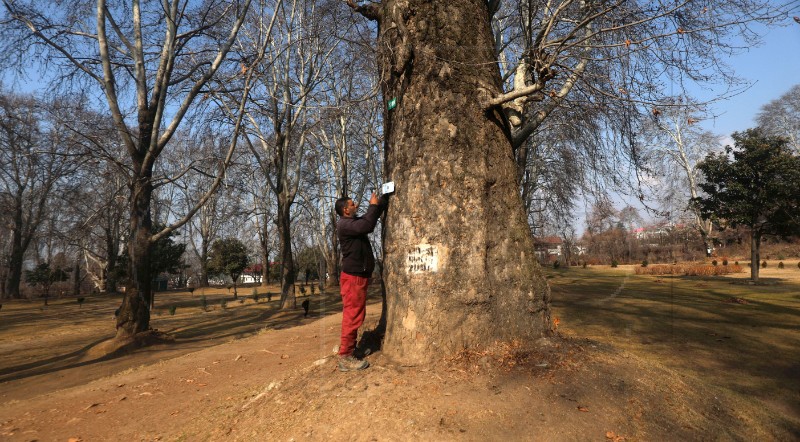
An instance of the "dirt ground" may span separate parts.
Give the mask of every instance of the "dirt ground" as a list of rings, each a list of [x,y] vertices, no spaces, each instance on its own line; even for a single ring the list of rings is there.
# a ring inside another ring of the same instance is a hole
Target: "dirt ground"
[[[707,347],[694,347],[692,329],[675,339],[675,314],[672,319],[673,342],[666,339],[667,322],[656,315],[660,308],[639,305],[665,294],[639,292],[666,285],[645,277],[629,277],[630,269],[570,271],[550,274],[554,295],[554,316],[561,317],[558,336],[524,344],[505,343],[485,354],[464,353],[428,366],[401,366],[378,351],[367,357],[372,367],[360,373],[338,373],[332,348],[338,343],[341,305],[335,290],[312,296],[310,313],[278,311],[276,300],[247,299],[234,301],[226,291],[207,292],[208,312],[199,307],[199,293],[159,293],[152,325],[174,337],[174,341],[142,348],[124,356],[99,359],[93,352],[99,343],[113,335],[113,311],[119,304],[119,297],[92,297],[79,306],[75,299],[51,300],[49,305],[5,302],[0,313],[0,440],[16,441],[197,440],[614,440],[797,440],[800,436],[800,391],[796,370],[800,333],[799,284],[784,280],[787,295],[770,291],[780,302],[752,295],[747,305],[720,302],[707,312],[718,316],[712,319],[687,313],[701,310],[687,299],[679,300],[678,330],[687,329],[683,321],[711,321],[723,342],[708,338]],[[775,399],[754,397],[747,388],[717,379],[753,375],[723,367],[730,348],[715,356],[713,349],[736,341],[733,346],[743,344],[754,330],[736,331],[726,310],[736,314],[770,314],[790,333],[769,339],[786,355],[772,354],[773,359],[790,365],[762,373],[765,385],[754,381],[750,387]],[[700,284],[737,293],[751,289],[717,281],[675,281],[681,294]],[[376,326],[381,306],[373,291],[365,329]],[[765,311],[770,304],[784,310]],[[701,365],[695,358],[709,359]]]

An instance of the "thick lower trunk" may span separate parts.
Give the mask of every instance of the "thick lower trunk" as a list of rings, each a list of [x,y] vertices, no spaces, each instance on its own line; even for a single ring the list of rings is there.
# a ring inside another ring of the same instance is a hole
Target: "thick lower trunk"
[[[132,189],[130,224],[130,237],[128,244],[129,268],[128,266],[129,282],[117,320],[117,337],[129,337],[149,329],[150,311],[153,302],[152,279],[150,264],[152,247],[150,242],[152,222],[150,212],[150,208],[152,189],[149,179],[143,179],[136,182]]]
[[[486,2],[463,0],[440,2],[384,0],[379,48],[387,48],[379,55],[385,101],[396,100],[397,107],[386,112],[386,176],[396,184],[386,219],[384,248],[387,309],[387,329],[383,349],[388,356],[407,363],[420,363],[466,348],[485,349],[498,341],[531,341],[550,333],[549,288],[535,259],[532,239],[517,184],[515,162],[507,126],[500,111],[483,111],[478,95],[501,93],[501,81],[494,55]]]
[[[754,229],[751,233],[751,278],[753,282],[758,282],[759,278],[760,260],[760,240],[761,236],[759,232]]]

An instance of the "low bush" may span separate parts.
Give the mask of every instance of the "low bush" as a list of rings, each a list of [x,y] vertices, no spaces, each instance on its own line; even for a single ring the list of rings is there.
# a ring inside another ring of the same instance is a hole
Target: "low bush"
[[[646,267],[648,266],[648,262],[647,260],[643,260],[641,266],[642,267]]]
[[[767,261],[765,260],[763,260],[761,264],[761,268],[767,268],[768,264],[767,266]]]
[[[552,265],[554,269],[559,269],[560,265],[560,262],[556,260],[557,261],[554,261]]]
[[[712,260],[712,264],[713,266],[717,266],[718,263],[717,260]]]
[[[172,305],[168,308],[170,315],[174,316],[176,312],[177,307],[176,305]]]
[[[674,275],[672,274],[691,276],[711,276],[742,272],[742,267],[737,264],[726,266],[717,266],[702,264],[698,264],[686,263],[688,264],[664,265],[654,265],[646,267],[640,267],[635,269],[635,274],[646,275]]]
[[[612,260],[610,265],[613,269],[614,268],[618,267],[618,261],[616,260]]]
[[[784,267],[784,264],[781,260],[778,264],[778,268],[781,269],[785,268]]]

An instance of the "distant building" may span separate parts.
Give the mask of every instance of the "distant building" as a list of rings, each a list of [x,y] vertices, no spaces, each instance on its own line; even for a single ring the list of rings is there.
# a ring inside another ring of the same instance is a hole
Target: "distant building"
[[[564,244],[562,238],[552,236],[550,237],[534,237],[534,252],[538,260],[543,263],[550,263],[558,260],[562,258]]]
[[[261,283],[262,277],[262,272],[263,268],[262,264],[254,264],[244,269],[239,279],[239,283],[246,284]]]

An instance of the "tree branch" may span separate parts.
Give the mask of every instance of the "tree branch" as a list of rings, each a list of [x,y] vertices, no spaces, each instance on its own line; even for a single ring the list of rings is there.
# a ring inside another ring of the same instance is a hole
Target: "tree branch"
[[[354,0],[345,0],[346,4],[354,11],[360,14],[366,18],[370,20],[376,21],[380,20],[382,15],[379,7],[380,3],[371,3],[364,5],[360,5],[356,4]]]

